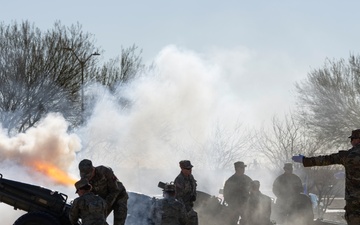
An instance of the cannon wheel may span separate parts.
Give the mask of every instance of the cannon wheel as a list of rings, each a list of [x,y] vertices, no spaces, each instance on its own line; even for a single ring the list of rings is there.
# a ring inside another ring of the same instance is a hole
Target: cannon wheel
[[[46,213],[40,212],[31,212],[23,215],[16,220],[13,225],[61,225],[61,223],[54,217]]]

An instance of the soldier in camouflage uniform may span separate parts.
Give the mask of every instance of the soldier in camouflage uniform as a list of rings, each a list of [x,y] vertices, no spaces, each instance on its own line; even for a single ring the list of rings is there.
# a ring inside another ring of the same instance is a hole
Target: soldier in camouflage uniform
[[[242,223],[240,224],[245,224],[244,217],[244,212],[246,203],[249,197],[250,183],[253,181],[250,177],[244,174],[246,165],[245,166],[244,162],[239,161],[234,163],[235,172],[225,183],[223,191],[224,193],[224,199],[228,206],[229,214],[228,220],[227,224],[233,225],[237,224],[240,216],[241,216]]]
[[[80,176],[83,178],[87,178],[92,186],[92,192],[93,192],[101,197],[106,200],[107,206],[107,216],[113,211],[114,218],[113,223],[115,225],[124,225],[126,220],[127,212],[127,205],[128,195],[125,188],[121,182],[117,178],[114,174],[111,168],[103,166],[94,167],[91,161],[87,159],[83,159],[79,164]]]
[[[277,218],[276,218],[278,222],[282,223],[287,219],[288,215],[292,213],[292,207],[294,199],[294,196],[298,196],[302,191],[302,182],[300,178],[295,174],[293,174],[293,167],[292,163],[285,163],[283,169],[284,169],[284,173],[277,177],[274,182],[272,190],[275,196],[277,197],[274,211],[276,212]]]
[[[337,153],[332,154],[313,157],[304,157],[303,155],[293,156],[292,159],[296,162],[302,163],[305,167],[318,166],[323,166],[337,164],[342,164],[345,168],[345,199],[346,203],[345,210],[345,219],[349,225],[360,225],[360,129],[356,129],[358,130],[353,130],[351,136],[349,136],[351,144],[353,147],[348,150],[341,150]]]
[[[271,206],[272,202],[270,197],[261,193],[259,189],[260,187],[260,182],[257,180],[255,180],[251,182],[250,187],[250,194],[245,209],[244,217],[247,218],[243,221],[246,221],[245,225],[271,225],[273,224],[270,219],[271,213]]]
[[[196,199],[197,194],[196,190],[197,184],[192,173],[192,168],[193,166],[189,160],[183,160],[178,163],[181,169],[181,170],[180,174],[175,178],[174,182],[176,189],[176,199],[183,203],[185,205],[187,213],[188,213],[188,221],[187,225],[197,225],[198,223],[198,217],[197,212],[194,211],[193,206]]]
[[[166,184],[163,191],[163,199],[154,199],[154,203],[150,211],[150,225],[187,225],[187,212],[184,204],[179,201],[175,199],[175,184]]]
[[[91,188],[92,188],[87,179],[82,179],[75,183],[76,193],[80,196],[74,200],[69,213],[69,218],[72,225],[78,224],[78,220],[81,219],[82,221],[82,225],[107,225],[106,220],[106,210],[107,206],[105,200],[91,192]]]

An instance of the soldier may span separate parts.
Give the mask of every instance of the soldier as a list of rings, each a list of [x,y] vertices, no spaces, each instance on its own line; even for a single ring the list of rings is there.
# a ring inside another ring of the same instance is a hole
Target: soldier
[[[345,219],[349,225],[360,225],[360,169],[360,129],[352,130],[351,136],[349,136],[352,148],[345,150],[341,150],[335,153],[328,155],[324,155],[312,157],[304,157],[303,155],[293,156],[292,158],[294,162],[302,163],[305,167],[318,166],[324,166],[336,164],[342,164],[345,168],[345,199],[346,203],[345,210]]]
[[[192,168],[193,166],[189,160],[183,160],[178,163],[181,169],[181,170],[180,174],[176,177],[174,182],[176,189],[176,196],[175,194],[176,199],[183,203],[185,205],[187,213],[188,213],[188,221],[187,225],[197,225],[198,223],[198,217],[197,213],[193,209],[194,202],[196,201],[197,192],[196,191],[197,184],[192,173]]]
[[[72,225],[78,224],[78,220],[81,219],[83,225],[107,225],[106,220],[106,210],[107,206],[105,201],[100,197],[91,192],[92,188],[87,179],[82,179],[75,183],[76,193],[80,196],[74,200],[69,213],[69,218]]]
[[[230,215],[228,219],[230,225],[238,224],[237,223],[239,219],[239,215],[242,219],[244,224],[244,211],[246,203],[249,197],[250,184],[252,180],[249,176],[245,175],[245,166],[244,162],[239,161],[234,163],[235,172],[225,183],[223,192],[224,194],[224,199],[228,206],[229,211]]]
[[[291,207],[293,209],[291,213],[290,215],[289,213],[287,220],[287,224],[306,225],[313,225],[314,221],[314,215],[313,211],[312,204],[310,197],[303,193],[298,193],[298,194],[294,196],[294,200]]]
[[[271,198],[268,196],[261,193],[259,189],[260,187],[260,182],[257,180],[255,180],[251,182],[248,202],[247,202],[244,215],[245,219],[247,225],[272,225],[272,223],[270,219],[271,213]]]
[[[292,207],[294,199],[293,197],[298,195],[302,190],[302,181],[297,175],[293,174],[293,167],[292,163],[285,163],[283,169],[284,169],[284,173],[277,177],[274,182],[272,190],[277,199],[275,204],[276,208],[277,222],[283,223],[292,210],[291,205]]]
[[[127,212],[127,205],[128,195],[125,188],[121,182],[117,178],[114,174],[111,168],[103,166],[94,167],[91,161],[87,159],[83,159],[79,164],[80,176],[83,178],[87,178],[92,186],[92,192],[93,192],[101,197],[106,201],[107,205],[107,216],[113,211],[114,218],[113,225],[124,225],[126,220]]]
[[[163,190],[163,199],[156,200],[150,211],[150,225],[186,225],[187,221],[187,212],[184,204],[179,201],[175,198],[175,185],[170,183],[171,184],[166,184]]]

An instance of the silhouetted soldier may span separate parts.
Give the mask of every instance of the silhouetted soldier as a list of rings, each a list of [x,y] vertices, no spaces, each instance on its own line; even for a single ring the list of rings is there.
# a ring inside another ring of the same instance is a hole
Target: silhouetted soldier
[[[285,163],[284,168],[283,168],[285,172],[276,178],[273,184],[273,188],[272,190],[276,197],[277,197],[275,206],[277,207],[275,211],[277,216],[277,221],[281,223],[284,222],[289,214],[292,213],[292,207],[295,196],[302,192],[302,184],[301,180],[297,175],[293,174],[293,165],[290,163]]]
[[[244,162],[239,161],[234,163],[235,173],[225,182],[224,189],[223,194],[224,192],[224,201],[228,204],[229,216],[228,220],[230,225],[236,225],[239,219],[239,216],[244,220],[243,216],[245,207],[244,207],[249,197],[250,184],[252,180],[251,178],[244,174],[246,165],[245,166]]]
[[[272,223],[270,219],[271,213],[271,206],[272,202],[270,197],[261,193],[259,189],[260,187],[260,182],[257,180],[255,180],[251,182],[250,187],[250,194],[245,209],[244,218],[245,216],[245,225],[272,225]]]

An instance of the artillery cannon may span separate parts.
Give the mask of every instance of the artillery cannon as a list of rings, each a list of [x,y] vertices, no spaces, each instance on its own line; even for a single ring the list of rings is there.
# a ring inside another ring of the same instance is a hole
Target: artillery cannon
[[[13,225],[66,225],[70,224],[69,218],[68,216],[71,205],[67,203],[68,195],[39,186],[28,184],[6,179],[4,179],[2,174],[0,174],[0,202],[13,206],[15,210],[19,209],[28,212],[21,216],[15,221]]]

